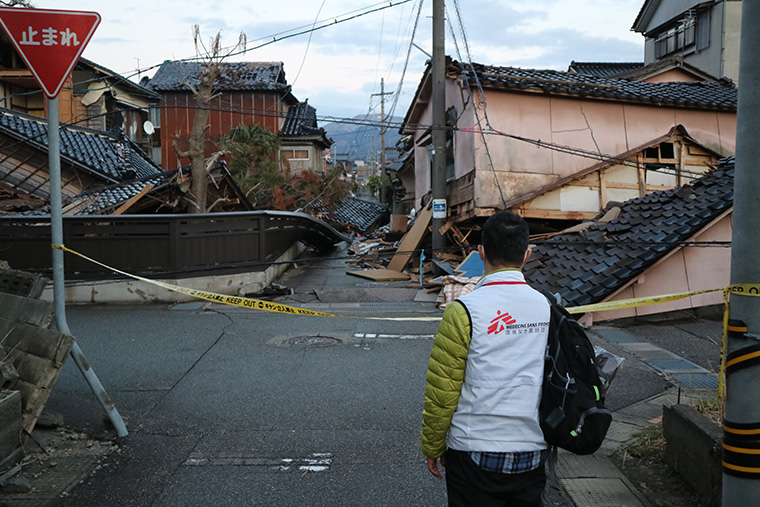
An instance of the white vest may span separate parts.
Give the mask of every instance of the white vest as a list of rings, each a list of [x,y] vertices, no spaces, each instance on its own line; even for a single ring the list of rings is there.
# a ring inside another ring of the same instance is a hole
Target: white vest
[[[461,394],[447,436],[447,447],[462,451],[501,452],[534,451],[547,448],[538,420],[538,413],[550,314],[550,307],[545,297],[527,285],[522,273],[516,269],[493,272],[480,280],[473,291],[459,299],[470,315],[472,333]]]

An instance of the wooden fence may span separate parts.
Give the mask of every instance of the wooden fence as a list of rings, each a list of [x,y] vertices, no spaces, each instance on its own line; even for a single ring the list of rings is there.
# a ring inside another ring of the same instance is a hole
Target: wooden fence
[[[194,276],[264,270],[298,240],[318,249],[325,249],[347,238],[322,221],[301,213],[261,211],[253,212],[171,215],[139,215],[63,216],[64,245],[108,265],[133,274],[156,277]],[[0,259],[8,262],[13,269],[51,275],[52,265],[50,217],[40,217],[0,216]],[[66,280],[104,279],[116,276],[113,272],[75,256],[67,254],[64,263]]]

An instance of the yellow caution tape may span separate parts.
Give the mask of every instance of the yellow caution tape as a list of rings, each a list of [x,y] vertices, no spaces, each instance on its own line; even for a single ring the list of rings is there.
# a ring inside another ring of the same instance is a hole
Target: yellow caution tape
[[[105,268],[128,277],[158,286],[162,287],[169,290],[209,301],[247,308],[271,312],[299,315],[317,316],[326,317],[337,317],[337,315],[309,310],[297,307],[250,298],[225,295],[195,289],[191,289],[167,283],[146,278],[125,272],[107,265],[73,250],[63,245],[52,245],[52,248],[62,250]]]
[[[52,245],[52,249],[59,249],[77,256],[88,261],[127,277],[162,287],[169,290],[213,302],[270,312],[309,316],[351,318],[360,318],[370,320],[410,321],[439,321],[442,317],[362,317],[346,316],[316,311],[268,301],[244,297],[232,296],[178,286],[128,273],[107,265],[62,245]],[[728,294],[760,296],[760,284],[737,284],[724,288],[708,289],[655,296],[626,299],[573,307],[568,307],[567,311],[572,314],[577,314],[625,309],[657,304],[674,301],[701,294],[723,291],[727,305]]]
[[[213,302],[234,306],[270,312],[307,316],[351,318],[360,318],[372,320],[409,321],[441,321],[440,316],[432,317],[411,317],[407,318],[391,317],[360,317],[346,316],[316,311],[268,301],[251,298],[226,295],[195,289],[191,289],[151,279],[128,273],[107,265],[62,245],[52,245],[52,249],[59,249],[77,256],[88,261],[125,276],[131,278],[162,287],[169,290]]]
[[[632,308],[663,303],[683,299],[695,295],[725,290],[721,288],[716,289],[710,289],[677,293],[665,295],[634,298],[586,305],[567,308],[567,311],[572,314],[585,313]]]

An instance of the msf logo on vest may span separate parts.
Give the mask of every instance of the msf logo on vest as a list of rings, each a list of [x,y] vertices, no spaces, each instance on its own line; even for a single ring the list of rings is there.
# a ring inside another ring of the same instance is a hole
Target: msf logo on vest
[[[489,326],[487,330],[487,334],[497,334],[503,332],[507,326],[514,324],[516,321],[510,314],[506,312],[502,314],[501,311],[497,311],[497,317],[491,320]]]

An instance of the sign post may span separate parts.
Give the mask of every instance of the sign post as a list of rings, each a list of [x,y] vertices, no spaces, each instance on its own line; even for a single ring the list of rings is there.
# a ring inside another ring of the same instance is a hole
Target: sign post
[[[13,8],[0,8],[0,24],[46,96],[48,109],[48,143],[50,182],[51,230],[55,314],[57,327],[61,333],[71,334],[66,318],[64,280],[64,251],[58,247],[63,245],[59,119],[58,94],[95,30],[101,19],[99,14],[92,12]],[[128,434],[125,424],[75,340],[72,347],[71,355],[115,428],[120,438]]]

